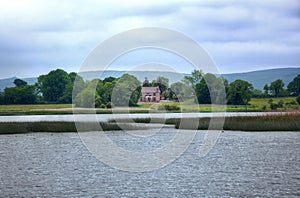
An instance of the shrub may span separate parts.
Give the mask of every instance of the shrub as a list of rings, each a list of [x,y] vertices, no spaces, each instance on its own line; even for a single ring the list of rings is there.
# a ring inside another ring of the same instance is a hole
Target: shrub
[[[272,103],[270,103],[270,108],[273,110],[277,110],[278,106],[279,108],[278,104]]]
[[[175,105],[164,105],[164,107],[166,110],[167,111],[179,111],[180,109],[181,108]]]
[[[109,102],[106,104],[106,108],[112,108],[111,102]]]
[[[106,105],[105,104],[101,104],[100,107],[101,108],[106,108]]]
[[[299,105],[300,105],[300,94],[296,99]]]
[[[278,107],[281,108],[283,107],[284,103],[283,99],[282,101],[281,99],[278,103]]]

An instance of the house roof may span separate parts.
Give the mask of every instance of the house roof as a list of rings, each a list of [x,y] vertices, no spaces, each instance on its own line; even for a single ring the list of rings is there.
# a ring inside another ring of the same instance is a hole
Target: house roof
[[[160,90],[158,86],[156,87],[142,87],[142,88],[141,92],[144,93],[155,93],[153,92],[157,93],[160,93]]]

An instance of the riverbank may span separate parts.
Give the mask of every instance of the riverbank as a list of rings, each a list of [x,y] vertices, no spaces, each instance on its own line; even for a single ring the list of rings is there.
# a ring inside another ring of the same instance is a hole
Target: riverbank
[[[246,131],[300,131],[300,112],[295,112],[293,113],[229,113],[225,114],[219,113],[213,113],[202,114],[196,113],[178,114],[174,113],[166,114],[126,114],[98,115],[75,115],[29,116],[8,116],[0,118],[0,134],[28,133],[33,132],[77,132],[76,124],[84,124],[84,131],[109,131],[126,129],[124,130],[132,130],[151,129],[151,126],[147,127],[146,123],[155,123],[171,125],[178,129],[196,129],[201,130],[214,129],[223,130]],[[212,124],[210,125],[212,117],[215,122],[224,122],[223,128],[217,127],[217,128]],[[146,125],[139,125],[135,123],[143,123]],[[95,123],[91,121],[95,119]]]
[[[300,131],[300,112],[291,112],[289,113],[264,114],[236,116],[232,116],[218,117],[219,116],[211,117],[203,117],[199,118],[195,117],[175,118],[171,118],[164,120],[160,119],[140,118],[132,119],[137,123],[161,123],[163,120],[166,124],[175,125],[175,129],[188,129],[209,130],[220,129],[220,125],[215,126],[214,123],[224,123],[223,130],[242,131]],[[127,123],[126,119],[120,119],[116,120],[110,120],[111,123],[120,122]]]

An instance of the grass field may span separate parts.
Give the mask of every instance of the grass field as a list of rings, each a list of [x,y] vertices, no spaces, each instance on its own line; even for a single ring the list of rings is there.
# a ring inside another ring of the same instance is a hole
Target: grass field
[[[271,98],[253,98],[249,103],[249,105],[227,105],[226,108],[221,105],[199,104],[194,104],[193,101],[187,101],[182,103],[176,102],[171,102],[149,103],[147,102],[143,103],[139,103],[137,107],[130,107],[129,109],[130,113],[139,113],[158,112],[197,112],[226,111],[230,112],[253,111],[272,111],[268,102]],[[73,114],[72,104],[34,104],[32,105],[0,105],[0,115],[23,115],[64,114]],[[283,102],[283,107],[276,110],[280,111],[290,111],[299,110],[300,106],[296,102],[296,97],[285,97],[283,98],[272,98],[273,103],[278,103],[281,99]],[[95,111],[99,114],[108,114],[112,113],[112,109],[89,109],[80,108],[75,110],[76,112],[81,113],[94,113]],[[115,108],[113,112],[123,113],[128,113],[128,108],[121,108]],[[175,107],[178,109],[171,108],[169,107]],[[171,109],[167,109],[167,107]]]
[[[225,110],[224,106],[220,105],[215,105],[213,106],[209,104],[193,104],[193,101],[186,101],[181,104],[178,102],[160,102],[159,105],[171,105],[179,107],[182,111],[191,112],[199,111],[202,112],[221,111]],[[268,102],[271,98],[252,98],[248,105],[226,105],[226,111],[234,111],[232,112],[239,111],[270,111],[272,110]],[[289,110],[296,110],[300,109],[300,107],[296,102],[296,97],[284,97],[280,98],[272,98],[272,102],[274,103],[278,103],[281,99],[283,102],[283,106],[282,108],[278,108],[278,110],[282,111]],[[151,103],[139,103],[139,108],[143,108],[148,109],[146,108],[154,107],[159,104]]]

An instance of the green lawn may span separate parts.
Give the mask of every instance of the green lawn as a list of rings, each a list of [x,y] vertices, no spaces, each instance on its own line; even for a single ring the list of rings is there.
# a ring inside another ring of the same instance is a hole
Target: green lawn
[[[0,112],[4,112],[13,111],[11,112],[18,111],[34,111],[38,110],[53,109],[59,109],[68,108],[72,108],[72,104],[32,104],[28,105],[0,105]]]
[[[177,102],[167,102],[153,103],[147,102],[139,103],[137,107],[129,107],[131,113],[148,113],[150,108],[153,111],[164,112],[166,105],[179,107],[179,110],[174,110],[169,112],[198,112],[225,111],[224,106],[220,105],[200,104],[194,104],[192,100],[181,103]],[[30,115],[39,114],[72,114],[72,104],[34,104],[32,105],[0,105],[0,115],[15,115],[32,114]],[[249,103],[249,105],[226,105],[226,111],[271,111],[270,106],[268,102],[271,98],[253,98]],[[296,97],[285,97],[281,98],[272,98],[273,103],[278,103],[281,99],[284,105],[283,108],[276,109],[279,111],[290,111],[299,110],[300,106],[296,102]],[[102,114],[112,113],[112,109],[97,109],[96,112]],[[80,113],[92,113],[95,111],[92,109],[82,109],[76,110]],[[128,112],[128,108],[116,108],[115,112],[125,113]],[[160,111],[157,109],[161,109]]]
[[[278,97],[280,98],[252,98],[250,102],[251,105],[268,105],[268,101],[271,99],[272,99],[274,103],[278,103],[281,100],[283,100],[284,103],[291,103],[292,101],[296,102],[296,97]]]
[[[213,106],[209,104],[193,104],[193,101],[186,101],[181,104],[178,102],[162,102],[158,104],[156,103],[139,103],[139,108],[145,108],[145,109],[159,105],[172,105],[177,106],[181,108],[181,110],[189,112],[194,112],[198,110],[201,112],[220,111],[224,111],[224,106],[220,105],[215,105]],[[270,106],[268,102],[271,98],[252,98],[248,105],[227,105],[226,107],[226,111],[271,111]],[[296,97],[283,97],[281,98],[272,98],[273,102],[273,103],[277,103],[281,100],[282,100],[284,104],[283,108],[279,108],[278,110],[298,110],[300,107],[296,103]],[[293,102],[296,104],[289,104]]]

